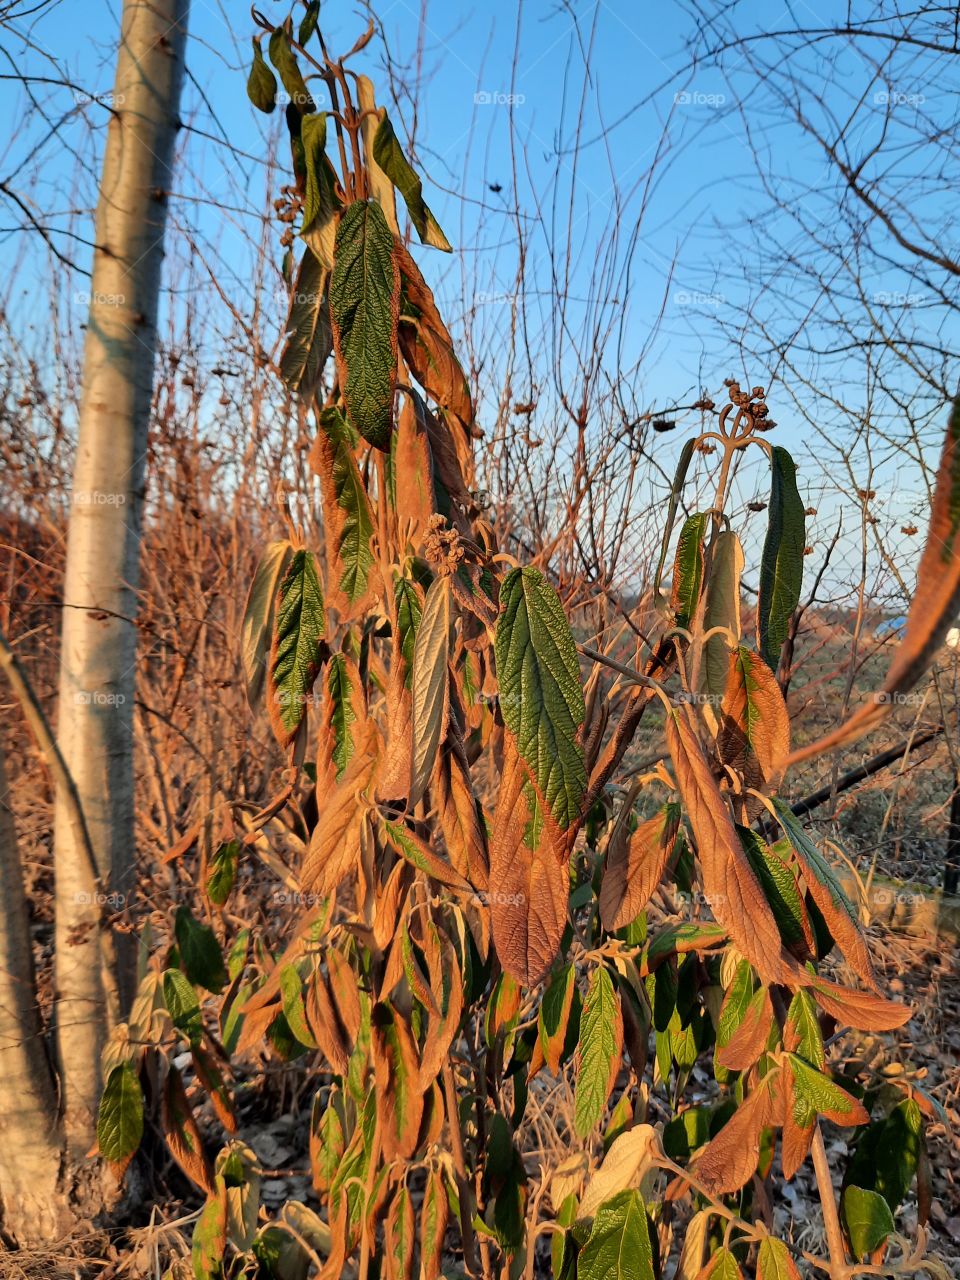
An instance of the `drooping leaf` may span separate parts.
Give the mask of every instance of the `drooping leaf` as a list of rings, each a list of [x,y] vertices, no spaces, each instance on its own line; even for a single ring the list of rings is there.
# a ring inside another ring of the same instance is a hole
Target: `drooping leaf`
[[[329,700],[329,719],[333,740],[331,756],[336,772],[336,781],[340,781],[357,748],[355,725],[363,712],[360,676],[355,664],[342,653],[332,655],[328,664],[326,677],[327,693]]]
[[[813,932],[795,872],[786,860],[786,841],[770,846],[753,830],[737,824],[737,831],[748,859],[771,907],[784,943],[795,954],[804,959],[814,955],[815,943]]]
[[[843,1190],[841,1205],[842,1220],[853,1252],[857,1259],[863,1261],[884,1243],[895,1227],[893,1216],[885,1198],[879,1193],[850,1184]]]
[[[823,1038],[819,1023],[816,1004],[809,991],[799,991],[794,996],[789,1007],[784,1028],[784,1047],[789,1051],[797,1053],[818,1070],[823,1071],[826,1063]]]
[[[448,1201],[442,1173],[436,1168],[432,1168],[428,1174],[420,1211],[420,1229],[419,1234],[423,1280],[439,1280],[441,1269],[444,1238],[449,1215]]]
[[[322,459],[324,494],[328,563],[335,565],[337,589],[346,600],[340,610],[344,617],[352,616],[361,609],[371,588],[375,556],[371,545],[374,533],[374,520],[369,498],[359,471],[354,451],[355,436],[337,408],[325,408],[318,416],[321,432],[317,445],[324,455]]]
[[[397,359],[397,323],[399,299],[399,275],[395,242],[378,203],[357,200],[345,210],[337,226],[335,256],[330,286],[331,316],[341,390],[351,423],[365,440],[381,450],[388,450],[392,431],[392,408]]]
[[[590,1234],[577,1259],[577,1280],[655,1280],[654,1258],[645,1206],[640,1193],[635,1190],[624,1190],[599,1207],[595,1215]]]
[[[452,599],[449,577],[437,577],[427,592],[415,644],[412,680],[413,771],[410,792],[411,807],[420,799],[433,774],[439,749],[447,733],[449,722],[449,669],[452,616]]]
[[[737,1108],[716,1135],[703,1148],[692,1164],[692,1170],[712,1195],[730,1194],[740,1189],[752,1176],[759,1162],[761,1133],[766,1126],[779,1121],[782,1110],[781,1074],[778,1068],[767,1073]]]
[[[288,95],[290,103],[301,116],[315,112],[316,108],[314,101],[304,81],[287,32],[283,27],[277,26],[270,37],[268,47],[270,60],[277,71]]]
[[[696,612],[702,590],[704,567],[704,540],[708,513],[695,513],[686,520],[681,530],[674,562],[671,608],[674,615],[676,626],[686,628],[690,626]]]
[[[248,597],[241,632],[241,655],[249,704],[255,709],[262,695],[267,670],[267,655],[272,638],[275,603],[278,585],[286,571],[294,550],[286,539],[269,543],[257,567]]]
[[[300,873],[301,883],[305,891],[314,891],[321,897],[326,897],[340,886],[343,880],[355,871],[360,855],[360,829],[365,816],[366,804],[364,800],[375,776],[375,770],[382,753],[382,742],[375,721],[367,719],[363,736],[358,737],[355,752],[338,783],[320,798],[320,816],[309,842]]]
[[[666,738],[695,840],[703,873],[704,891],[719,922],[727,929],[738,950],[752,962],[764,982],[788,982],[807,986],[803,969],[784,951],[776,920],[742,848],[724,800],[710,770],[697,737],[687,717],[687,708],[681,707],[666,717]]]
[[[744,554],[738,536],[730,530],[720,530],[713,539],[711,545],[710,571],[707,583],[703,626],[705,633],[716,627],[725,627],[731,635],[716,634],[707,640],[704,647],[701,686],[701,692],[709,700],[708,705],[717,710],[726,690],[729,667],[729,650],[739,642],[741,631],[740,608],[740,581],[744,563]]]
[[[332,342],[327,293],[329,274],[312,249],[308,248],[304,253],[298,272],[285,329],[286,341],[279,361],[279,372],[287,387],[309,403],[318,389],[327,360],[332,350]]]
[[[410,165],[400,145],[386,112],[382,111],[373,142],[373,154],[379,166],[401,193],[421,241],[436,248],[449,252],[451,247],[422,196],[422,182]]]
[[[663,570],[665,566],[675,519],[689,464],[692,458],[696,440],[692,438],[685,442],[680,454],[668,501],[660,552],[654,579],[653,590],[655,599],[659,599]]]
[[[412,1280],[415,1239],[415,1220],[413,1203],[410,1192],[405,1183],[401,1183],[396,1190],[388,1208],[384,1226],[385,1259],[387,1280]]]
[[[334,265],[336,232],[336,221],[341,209],[336,192],[336,175],[325,153],[327,125],[325,112],[304,116],[301,122],[301,130],[306,178],[302,216],[301,235],[324,268],[324,284]]]
[[[264,59],[259,38],[252,39],[253,59],[247,82],[247,94],[252,104],[260,111],[269,114],[275,109],[276,104],[277,82],[276,78]]]
[[[625,803],[608,841],[599,897],[600,916],[605,929],[611,931],[625,927],[639,915],[660,883],[675,847],[680,821],[680,806],[673,804],[666,804],[651,818],[639,825],[633,833],[629,832],[627,822],[632,806]]]
[[[164,1138],[173,1157],[190,1180],[203,1191],[208,1194],[214,1190],[213,1178],[203,1145],[197,1122],[189,1103],[180,1073],[174,1065],[170,1063],[164,1085],[161,1120]]]
[[[608,971],[601,964],[593,970],[581,1013],[578,1064],[574,1104],[574,1122],[577,1133],[583,1138],[587,1137],[599,1122],[621,1065],[624,1028],[619,996]]]
[[[608,1203],[612,1197],[639,1184],[660,1149],[659,1138],[655,1129],[650,1124],[637,1124],[614,1140],[600,1165],[587,1181],[579,1208],[579,1216],[584,1219],[594,1216],[604,1203]]]
[[[212,928],[197,921],[186,905],[177,909],[175,921],[175,933],[180,954],[180,964],[190,981],[203,987],[215,994],[221,991],[227,980],[227,974],[220,945]]]
[[[371,1046],[381,1115],[383,1149],[387,1159],[409,1158],[416,1148],[423,1108],[423,1095],[420,1085],[419,1061],[416,1046],[409,1025],[401,1013],[382,1001],[373,1009]]]
[[[845,958],[860,978],[871,988],[876,989],[877,982],[867,943],[861,931],[857,915],[831,867],[786,803],[775,799],[773,803],[779,821],[801,867],[807,887]]]
[[[554,1074],[558,1073],[567,1039],[570,1018],[576,986],[576,970],[572,964],[566,964],[554,973],[543,994],[538,1015],[538,1034],[544,1058],[550,1071]]]
[[[279,588],[271,653],[269,683],[270,693],[269,704],[274,731],[282,745],[289,743],[295,735],[304,717],[307,702],[320,665],[320,644],[325,632],[325,615],[323,595],[316,559],[312,552],[302,549],[294,553]]]
[[[100,1100],[97,1122],[97,1139],[101,1157],[113,1163],[122,1163],[128,1160],[139,1146],[142,1137],[144,1120],[142,1092],[136,1069],[131,1063],[125,1062],[114,1067],[110,1072]]]
[[[780,446],[773,446],[771,452],[771,493],[768,514],[768,526],[761,559],[758,602],[758,648],[772,671],[776,671],[791,619],[800,599],[805,541],[805,509],[796,484],[796,466],[789,453]]]
[[[318,1043],[309,1026],[303,996],[303,984],[300,974],[293,964],[282,965],[279,977],[283,1012],[292,1033],[301,1045],[310,1048],[318,1048]]]
[[[801,1280],[800,1273],[785,1243],[770,1236],[765,1236],[760,1245],[757,1264],[757,1280]]]
[[[757,653],[740,645],[729,656],[728,675],[718,715],[717,751],[721,762],[741,774],[746,787],[769,793],[778,786],[790,745],[790,720],[781,691],[769,668]]]
[[[221,1176],[215,1179],[214,1191],[207,1198],[193,1231],[191,1254],[191,1262],[196,1280],[220,1280],[224,1273],[223,1262],[227,1236],[227,1219],[226,1186]]]
[[[758,1060],[766,1048],[773,1022],[773,1009],[768,989],[761,987],[752,997],[737,1028],[722,1047],[718,1048],[716,1055],[718,1063],[727,1069],[740,1072],[749,1070]]]
[[[236,879],[240,845],[237,840],[223,841],[216,850],[209,863],[206,886],[206,892],[212,904],[223,907],[229,897]]]
[[[550,833],[541,824],[535,844],[531,839],[534,827],[523,769],[512,743],[508,741],[490,844],[490,869],[489,882],[493,939],[502,966],[526,987],[538,983],[552,967],[568,916],[569,876]]]
[[[500,593],[501,614],[497,626],[495,648],[502,715],[538,791],[561,831],[567,828],[578,816],[586,785],[586,770],[578,735],[584,721],[585,709],[575,643],[557,593],[538,570],[528,567],[511,571],[503,581]]]
[[[162,977],[162,987],[164,1002],[175,1028],[183,1033],[191,1044],[199,1043],[203,1030],[202,1015],[195,990],[182,970],[174,968],[165,970]]]

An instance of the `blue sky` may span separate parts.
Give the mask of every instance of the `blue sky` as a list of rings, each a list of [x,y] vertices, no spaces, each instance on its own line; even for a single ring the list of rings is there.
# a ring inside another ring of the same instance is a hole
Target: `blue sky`
[[[739,367],[736,340],[724,326],[756,290],[744,275],[774,271],[777,287],[760,291],[755,313],[776,335],[784,301],[812,306],[811,341],[824,311],[803,271],[813,250],[791,220],[790,202],[814,224],[829,226],[835,215],[824,156],[761,96],[742,104],[762,146],[771,148],[788,208],[767,213],[767,225],[798,260],[756,262],[745,230],[764,202],[730,85],[717,70],[687,71],[690,22],[680,2],[641,5],[628,1],[470,5],[459,0],[426,5],[395,0],[376,6],[393,59],[407,69],[423,54],[414,145],[427,199],[456,248],[452,259],[418,249],[420,261],[452,320],[474,308],[496,335],[500,307],[509,307],[517,259],[515,204],[529,235],[527,273],[533,330],[548,334],[554,310],[546,245],[555,227],[561,251],[570,235],[572,312],[581,318],[602,303],[621,330],[620,367],[643,361],[630,389],[637,412],[695,400],[702,385],[718,398],[725,375],[766,382],[766,370]],[[82,92],[33,83],[34,107],[14,78],[0,81],[4,117],[19,121],[0,152],[0,174],[42,214],[60,248],[84,264],[106,112],[82,96],[110,93],[120,7],[117,0],[64,0],[4,39],[7,69],[37,77],[66,74]],[[225,0],[192,0],[184,117],[193,128],[181,138],[183,161],[172,216],[218,265],[225,291],[242,310],[246,307],[257,216],[266,205],[265,158],[282,122],[256,114],[243,92],[253,28],[246,5]],[[48,349],[48,263],[39,242],[16,231],[16,211],[4,206],[0,247],[10,307],[33,319],[40,350]],[[875,307],[908,307],[920,335],[957,348],[956,311],[948,306],[928,316],[895,255],[866,282]],[[829,453],[790,407],[786,388],[772,404],[780,442],[798,454],[813,500],[826,484],[846,485]],[[830,71],[828,95],[804,104],[817,119],[845,113],[868,91],[857,63],[841,58]],[[366,23],[358,6],[327,0],[321,19],[331,50],[348,48]],[[922,65],[909,65],[897,85],[907,113],[919,97],[934,114],[959,86],[924,82]],[[614,219],[626,241],[646,195],[646,205],[627,279],[625,243],[609,278],[597,266]],[[760,0],[744,0],[736,19],[743,33],[790,19]],[[866,397],[860,356],[854,351],[830,376],[843,376],[851,403]],[[382,45],[377,41],[352,66],[386,85]],[[926,194],[926,216],[952,224],[953,195]],[[878,127],[867,96],[850,134],[864,145]],[[911,476],[890,507],[895,524],[921,491]],[[668,118],[672,141],[649,192],[644,188]],[[183,261],[167,271],[168,298],[183,296]],[[895,453],[880,451],[877,473],[897,485]],[[411,105],[405,101],[393,121],[402,139],[415,124]],[[279,21],[289,6],[260,0],[261,11]],[[576,342],[570,339],[558,359],[576,362]],[[74,290],[75,318],[82,320],[82,288]],[[574,168],[573,147],[578,131],[582,146]],[[227,137],[239,156],[215,141]],[[821,20],[805,5],[804,21]],[[679,446],[679,430],[664,448]],[[812,356],[803,372],[817,373]]]

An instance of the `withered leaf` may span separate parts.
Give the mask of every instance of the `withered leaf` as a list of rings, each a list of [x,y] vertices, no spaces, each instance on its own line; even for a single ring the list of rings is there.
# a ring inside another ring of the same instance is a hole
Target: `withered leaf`
[[[674,849],[680,822],[680,805],[666,804],[654,816],[642,823],[631,834],[627,824],[633,805],[625,802],[612,831],[607,847],[599,897],[601,919],[605,929],[612,931],[626,926],[636,919],[661,881]]]
[[[399,1011],[386,1002],[378,1002],[373,1009],[371,1023],[371,1048],[378,1094],[384,1156],[389,1160],[410,1158],[415,1151],[419,1133],[423,1104],[423,1097],[419,1077],[420,1067],[415,1041],[407,1021]]]
[[[706,1144],[691,1166],[691,1170],[712,1196],[718,1196],[740,1190],[755,1172],[759,1161],[761,1131],[766,1127],[780,1121],[782,1110],[780,1068],[770,1071],[741,1104],[715,1137]]]

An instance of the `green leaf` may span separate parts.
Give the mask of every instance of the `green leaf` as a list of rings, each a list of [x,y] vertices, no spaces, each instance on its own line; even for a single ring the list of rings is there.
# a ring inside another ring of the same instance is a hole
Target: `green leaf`
[[[860,1103],[825,1074],[817,1070],[795,1054],[789,1052],[786,1056],[792,1069],[796,1088],[795,1103],[809,1111],[823,1115],[841,1125],[847,1125],[865,1122],[867,1115]]]
[[[862,1261],[880,1247],[894,1229],[894,1219],[886,1199],[877,1192],[849,1184],[843,1192],[841,1206],[843,1222],[855,1256]]]
[[[399,647],[406,666],[406,685],[411,686],[416,639],[422,616],[422,606],[415,583],[407,577],[397,577],[395,584],[395,599],[396,603]]]
[[[653,585],[654,598],[659,600],[663,570],[665,565],[680,498],[696,441],[691,438],[685,442],[680,454],[667,505],[667,510],[659,557]]]
[[[563,1056],[576,982],[576,972],[573,964],[566,964],[554,973],[542,997],[538,1017],[538,1034],[544,1058],[550,1070],[556,1074]]]
[[[315,103],[303,79],[287,33],[283,27],[277,27],[270,36],[268,47],[270,60],[277,71],[289,97],[290,102],[302,116],[316,111]]]
[[[320,645],[325,629],[324,599],[316,559],[312,552],[303,549],[296,551],[280,585],[275,623],[271,667],[272,711],[278,735],[285,743],[293,739],[305,714],[305,707],[320,665]]]
[[[212,993],[220,993],[227,980],[227,974],[219,942],[212,928],[197,921],[186,906],[181,906],[176,913],[175,924],[175,933],[180,955],[180,966],[192,983],[202,986]]]
[[[451,247],[422,196],[422,182],[410,165],[399,143],[387,114],[383,111],[373,141],[373,153],[375,161],[402,195],[420,239],[424,243],[449,252]]]
[[[579,1041],[579,1059],[574,1104],[576,1132],[585,1139],[600,1121],[619,1068],[623,1041],[623,1019],[617,994],[609,973],[602,965],[593,971],[581,1015]]]
[[[332,349],[332,337],[326,292],[329,273],[312,249],[308,248],[303,255],[285,328],[286,340],[279,362],[279,372],[287,387],[309,401],[317,390],[325,366]]]
[[[800,1280],[800,1274],[785,1243],[770,1236],[765,1236],[761,1242],[758,1254],[757,1273],[757,1280]]]
[[[327,689],[331,704],[330,722],[333,734],[333,745],[331,757],[336,769],[336,777],[339,782],[355,750],[356,743],[350,729],[357,719],[354,701],[357,692],[351,679],[351,668],[343,653],[331,655],[327,671]]]
[[[795,994],[788,1009],[787,1020],[787,1027],[792,1029],[797,1039],[797,1049],[801,1056],[820,1070],[824,1070],[826,1062],[822,1033],[820,1027],[816,1002],[808,990],[801,990]]]
[[[557,593],[538,570],[528,567],[510,571],[504,580],[500,592],[501,611],[496,630],[495,651],[502,715],[538,790],[558,825],[565,830],[578,817],[587,782],[582,750],[577,738],[584,720],[585,710],[575,643]]]
[[[107,1161],[116,1162],[125,1160],[135,1152],[142,1138],[144,1123],[142,1092],[136,1070],[131,1063],[125,1062],[114,1067],[109,1074],[100,1102],[97,1123],[97,1137],[100,1153]]]
[[[288,540],[277,540],[268,545],[257,567],[248,597],[241,632],[241,654],[246,684],[247,697],[251,708],[256,709],[262,695],[266,675],[268,650],[272,639],[275,604],[278,585],[289,564],[294,550]]]
[[[252,104],[259,110],[268,114],[274,111],[276,104],[277,80],[263,57],[259,39],[253,37],[253,62],[247,79],[247,94]]]
[[[336,192],[336,175],[326,155],[325,149],[327,128],[325,112],[302,117],[301,136],[306,174],[301,229],[301,235],[328,273],[334,264],[336,221],[341,209]]]
[[[716,1034],[718,1047],[725,1047],[741,1024],[753,997],[754,991],[753,970],[748,960],[741,960],[737,965],[733,979],[727,990],[720,1010]]]
[[[342,568],[338,586],[353,605],[367,593],[371,569],[375,559],[371,544],[374,531],[374,522],[369,500],[354,454],[355,437],[349,425],[337,408],[323,409],[318,416],[319,425],[326,435],[333,449],[332,484],[337,505],[344,514],[336,545],[336,554]]]
[[[216,1189],[207,1199],[193,1232],[191,1258],[194,1274],[197,1280],[219,1280],[223,1275],[223,1261],[227,1232],[227,1206],[224,1179],[218,1176],[215,1180]]]
[[[447,736],[449,716],[449,676],[450,636],[452,621],[452,595],[449,577],[437,577],[426,594],[420,625],[416,635],[412,679],[413,767],[409,802],[411,807],[419,800],[431,779],[440,746]]]
[[[282,967],[279,978],[283,1012],[291,1032],[301,1044],[313,1049],[318,1048],[318,1043],[309,1028],[304,1005],[301,976],[295,966],[288,964]]]
[[[320,0],[309,0],[304,16],[301,21],[298,34],[298,42],[301,46],[305,46],[317,28],[320,6]]]
[[[654,1258],[645,1206],[639,1191],[625,1190],[612,1197],[597,1210],[589,1237],[579,1256],[577,1267],[577,1280],[655,1280]]]
[[[734,1255],[727,1247],[722,1247],[713,1254],[707,1267],[702,1274],[705,1280],[742,1280],[742,1275]]]
[[[394,239],[379,204],[359,200],[348,207],[337,225],[335,256],[330,288],[331,312],[341,390],[350,421],[363,438],[380,450],[389,450],[392,427],[392,411],[397,362],[397,325],[399,301],[399,274]]]
[[[799,603],[802,580],[805,539],[804,507],[796,485],[796,466],[789,453],[781,447],[773,446],[771,454],[771,491],[768,526],[761,559],[758,601],[758,647],[771,669],[776,671],[791,618]]]
[[[918,1104],[912,1099],[905,1099],[894,1108],[886,1118],[872,1122],[860,1138],[847,1170],[846,1179],[863,1188],[875,1190],[884,1196],[891,1211],[896,1212],[907,1193],[915,1175],[920,1157],[922,1138],[922,1117]]]
[[[673,571],[673,585],[671,605],[675,616],[676,627],[688,628],[693,619],[699,602],[703,580],[704,564],[704,539],[708,514],[696,512],[685,521],[679,537]]]
[[[706,598],[703,624],[705,633],[716,627],[725,627],[732,634],[732,643],[736,645],[741,633],[740,610],[740,581],[744,563],[744,555],[738,536],[730,530],[723,530],[716,534],[711,545],[710,571],[706,589]],[[715,709],[719,706],[726,688],[729,666],[729,650],[731,639],[718,633],[706,640],[703,661],[702,691],[712,698]]]
[[[175,1028],[184,1034],[191,1044],[198,1044],[202,1037],[203,1028],[202,1017],[199,1003],[195,990],[182,970],[175,968],[164,970],[162,977],[162,986],[164,1002]]]
[[[233,840],[221,843],[215,852],[209,864],[206,886],[207,897],[217,906],[224,906],[235,884],[240,847],[239,841]]]
[[[782,858],[776,845],[771,847],[752,829],[737,824],[737,831],[745,852],[773,913],[783,941],[789,947],[807,942],[803,926],[805,911],[796,876]]]

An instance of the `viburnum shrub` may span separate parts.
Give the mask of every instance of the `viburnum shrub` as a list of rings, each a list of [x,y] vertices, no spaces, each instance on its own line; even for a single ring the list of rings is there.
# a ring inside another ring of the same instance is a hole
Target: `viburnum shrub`
[[[316,424],[310,460],[322,496],[323,545],[308,545],[293,522],[265,551],[251,588],[241,641],[251,705],[267,714],[288,760],[282,792],[244,823],[236,804],[219,843],[204,820],[176,850],[199,849],[203,901],[180,909],[164,961],[146,958],[136,1006],[107,1049],[99,1151],[122,1172],[142,1139],[145,1103],[158,1108],[169,1152],[207,1197],[193,1232],[192,1263],[176,1262],[171,1274],[208,1278],[336,1276],[540,1275],[597,1280],[665,1276],[790,1280],[808,1266],[833,1276],[947,1274],[895,1231],[895,1215],[917,1174],[925,1214],[924,1119],[935,1107],[910,1078],[841,1054],[846,1032],[896,1029],[910,1012],[882,996],[857,914],[827,859],[778,793],[790,764],[834,748],[871,729],[925,668],[958,604],[960,515],[959,414],[951,418],[913,610],[883,691],[829,737],[791,753],[789,716],[777,675],[802,586],[804,511],[790,454],[770,442],[764,391],[734,385],[714,427],[685,444],[667,510],[653,592],[655,627],[615,654],[578,645],[547,564],[519,564],[499,546],[475,494],[475,409],[447,327],[397,221],[397,191],[423,244],[448,249],[388,116],[347,59],[329,57],[311,3],[295,34],[292,19],[255,37],[248,95],[266,113],[284,96],[294,173],[279,202],[293,303],[279,372]],[[301,1062],[311,1096],[310,1167],[319,1210],[289,1199],[272,1219],[261,1205],[261,1169],[253,1149],[234,1137],[233,1064],[253,1052]],[[756,606],[742,626],[740,581],[745,552],[725,510],[732,462],[749,448],[767,454],[772,484]],[[285,880],[285,948],[280,955],[226,912],[241,859],[259,859]],[[811,1158],[823,1210],[822,1257],[773,1232],[778,1187]],[[716,497],[678,528],[669,596],[661,588],[689,464],[697,451],[718,453]],[[558,1158],[524,1148],[532,1094],[551,1120]],[[822,1133],[839,1125],[850,1143],[837,1200]],[[193,1109],[208,1099],[228,1140],[211,1161]],[[632,755],[643,716],[665,735],[665,750],[639,767]],[[551,1110],[555,1077],[572,1082],[572,1105]],[[320,111],[310,86],[324,85],[332,107]],[[850,983],[823,964],[839,951]]]

